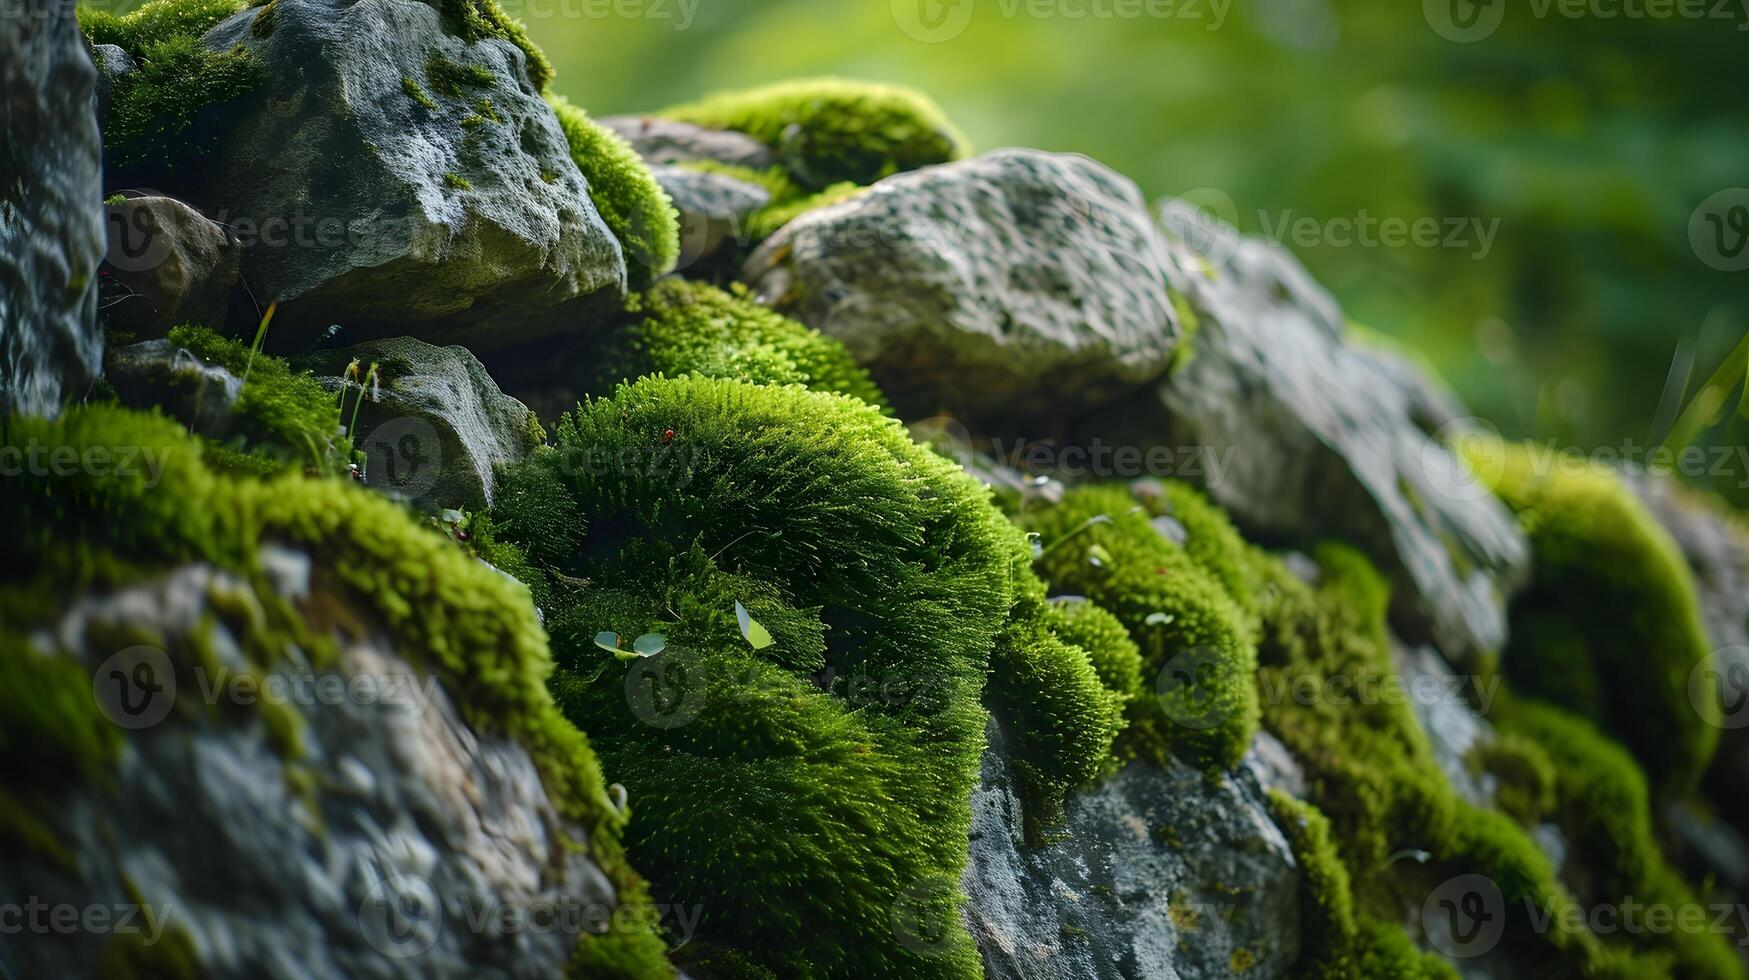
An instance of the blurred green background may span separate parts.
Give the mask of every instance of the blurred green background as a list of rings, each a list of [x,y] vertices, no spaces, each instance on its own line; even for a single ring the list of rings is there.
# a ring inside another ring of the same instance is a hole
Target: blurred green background
[[[1749,109],[1745,109],[1749,0],[1686,7],[1704,17],[1631,18],[1622,0],[1599,0],[1584,7],[1459,0],[1155,0],[957,0],[507,0],[558,66],[557,89],[597,115],[653,110],[703,93],[805,75],[831,74],[912,84],[935,97],[981,149],[1014,144],[1086,153],[1134,177],[1151,197],[1231,198],[1238,225],[1256,235],[1290,222],[1286,243],[1337,296],[1352,319],[1420,348],[1472,406],[1508,433],[1588,448],[1663,441],[1675,418],[1749,329],[1749,274],[1709,266],[1749,264],[1749,251],[1726,258],[1697,208],[1719,192],[1749,185]],[[1344,240],[1330,220],[1365,218],[1433,221],[1439,243],[1395,247]],[[1736,367],[1732,392],[1697,435],[1703,444],[1742,445],[1749,425],[1735,415],[1745,378]],[[1749,474],[1741,460],[1711,482],[1743,503]],[[1748,216],[1749,191],[1710,205],[1720,220]],[[1453,220],[1464,228],[1461,242],[1445,244]],[[1705,248],[1691,245],[1691,220],[1699,224]],[[1471,17],[1474,40],[1452,41]],[[1291,233],[1307,217],[1313,232]],[[1726,224],[1725,248],[1739,236]]]

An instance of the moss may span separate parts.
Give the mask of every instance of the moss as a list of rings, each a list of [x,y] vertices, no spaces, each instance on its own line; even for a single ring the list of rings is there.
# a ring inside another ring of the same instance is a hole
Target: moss
[[[261,476],[289,464],[320,472],[342,471],[349,450],[341,432],[339,409],[335,399],[310,373],[293,371],[283,359],[262,353],[250,354],[250,348],[236,339],[224,337],[203,326],[185,325],[171,329],[168,340],[209,363],[216,364],[239,378],[247,377],[234,408],[234,435],[209,456],[209,462]]]
[[[441,10],[463,39],[471,43],[491,38],[507,41],[516,46],[524,56],[526,76],[537,91],[545,91],[554,73],[551,64],[544,54],[530,39],[523,25],[505,12],[496,0],[441,0]]]
[[[1654,834],[1651,802],[1644,774],[1629,755],[1582,718],[1549,705],[1517,700],[1506,703],[1496,718],[1508,732],[1543,751],[1550,764],[1556,818],[1577,853],[1583,855],[1589,886],[1588,903],[1621,906],[1624,901],[1679,910],[1704,903],[1662,855]],[[1746,974],[1728,936],[1710,929],[1714,915],[1710,910],[1697,929],[1684,930],[1682,915],[1673,916],[1673,931],[1646,930],[1635,941],[1670,956],[1677,976],[1696,978],[1739,978]]]
[[[1517,513],[1531,541],[1534,558],[1532,585],[1511,606],[1512,639],[1502,657],[1506,676],[1523,692],[1587,714],[1631,748],[1663,792],[1679,793],[1693,786],[1713,755],[1719,732],[1716,698],[1696,702],[1690,695],[1690,675],[1710,654],[1690,571],[1673,540],[1613,473],[1570,456],[1540,456],[1533,447],[1470,446],[1470,463]]]
[[[1185,367],[1194,359],[1196,338],[1201,326],[1200,319],[1188,300],[1183,294],[1175,290],[1170,290],[1169,295],[1181,327],[1182,331],[1172,355],[1170,372],[1175,373]]]
[[[403,76],[401,82],[403,90],[411,100],[429,110],[437,110],[439,106],[413,76]]]
[[[474,186],[467,178],[452,172],[446,172],[442,178],[444,185],[452,190],[463,191],[471,190]]]
[[[289,474],[269,481],[229,477],[206,466],[197,440],[167,419],[106,406],[81,406],[56,421],[14,418],[6,433],[6,446],[140,447],[161,464],[111,472],[87,468],[66,476],[31,471],[0,484],[0,504],[9,516],[3,530],[5,552],[17,559],[0,570],[0,621],[28,633],[65,605],[67,597],[125,586],[189,562],[207,562],[243,578],[261,612],[243,638],[245,649],[275,654],[293,644],[307,652],[336,642],[278,596],[259,562],[261,545],[273,541],[307,552],[326,578],[323,591],[343,595],[394,639],[398,653],[437,676],[471,725],[483,733],[508,735],[527,748],[559,811],[588,830],[588,848],[623,897],[642,895],[618,844],[619,815],[604,789],[598,764],[585,737],[561,717],[544,683],[551,666],[547,643],[525,589],[422,528],[397,505],[347,481]],[[70,692],[61,660],[5,645],[8,689]],[[59,738],[75,758],[102,758],[105,750],[77,747],[89,710],[55,695],[56,717],[36,726],[34,752],[48,756],[47,742]],[[651,932],[604,941],[628,943],[623,955],[659,963],[660,948]],[[198,651],[179,646],[165,652],[185,666]],[[219,616],[233,604],[214,598]]]
[[[747,91],[718,94],[698,102],[669,108],[660,115],[708,128],[741,131],[779,152],[797,184],[818,191],[843,182],[865,185],[895,173],[963,158],[969,148],[966,140],[925,95],[897,86],[832,79],[811,79],[786,82]]]
[[[104,9],[81,7],[77,12],[80,27],[93,44],[114,44],[137,59],[153,44],[180,38],[198,38],[220,22],[247,8],[243,0],[152,0],[129,12],[120,14]]]
[[[465,97],[467,88],[489,87],[494,84],[495,78],[490,70],[478,64],[457,62],[434,52],[428,57],[426,65],[426,78],[433,90],[448,98],[461,99]]]
[[[489,98],[483,97],[474,104],[474,112],[460,121],[460,125],[466,128],[470,128],[488,123],[502,123],[503,119],[491,102]]]
[[[1019,516],[1022,526],[1039,535],[1042,552],[1035,566],[1054,592],[1084,595],[1117,616],[1140,650],[1141,676],[1154,689],[1129,703],[1130,728],[1119,744],[1124,755],[1163,760],[1173,755],[1194,765],[1230,768],[1238,764],[1255,732],[1258,715],[1255,639],[1244,608],[1197,556],[1240,544],[1229,526],[1205,527],[1181,544],[1163,532],[1144,503],[1122,485],[1106,484],[1072,488],[1059,504],[1025,511]]]
[[[813,390],[845,394],[884,409],[886,402],[870,378],[839,342],[757,303],[743,284],[732,284],[728,292],[707,284],[670,279],[657,283],[638,300],[645,319],[616,331],[602,343],[592,373],[591,392],[606,393],[619,383],[649,374],[692,375],[776,385],[797,384]]]
[[[848,396],[692,376],[644,379],[584,404],[556,424],[552,444],[511,472],[494,513],[495,532],[538,569],[559,668],[552,686],[570,716],[587,721],[609,772],[629,788],[632,854],[662,900],[683,900],[704,910],[697,941],[729,949],[777,975],[977,977],[981,967],[955,907],[986,718],[978,700],[1000,635],[1017,620],[1016,601],[1043,594],[1027,577],[1025,540],[989,503],[988,492],[951,462],[912,442],[900,424]],[[627,638],[658,633],[667,647],[653,658],[626,663],[595,645],[603,630]],[[774,638],[757,649],[739,627],[737,602]],[[1080,713],[1096,717],[1108,702],[1095,682]],[[1031,709],[1059,692],[1009,699]],[[894,932],[895,908],[918,928]],[[1059,641],[1044,657],[1074,658]],[[659,707],[685,713],[652,724]],[[1084,679],[1094,676],[1084,653],[1077,652]]]
[[[668,196],[626,140],[593,120],[582,110],[557,95],[547,97],[566,136],[570,154],[585,177],[592,201],[626,254],[632,288],[639,289],[673,269],[679,257],[679,215]]]
[[[1049,625],[1051,631],[1064,642],[1085,650],[1103,686],[1127,700],[1144,696],[1140,651],[1121,621],[1111,613],[1090,601],[1052,601]]]
[[[181,37],[149,43],[140,54],[138,68],[116,81],[103,129],[106,155],[123,167],[159,167],[171,171],[187,165],[190,159],[211,155],[218,150],[224,120],[236,112],[242,99],[262,86],[267,76],[259,60],[241,49],[214,52],[203,47],[195,37]]]
[[[1491,774],[1496,780],[1495,797],[1499,808],[1522,824],[1535,825],[1555,809],[1557,772],[1547,753],[1535,741],[1509,733],[1475,744],[1466,761],[1473,772]]]

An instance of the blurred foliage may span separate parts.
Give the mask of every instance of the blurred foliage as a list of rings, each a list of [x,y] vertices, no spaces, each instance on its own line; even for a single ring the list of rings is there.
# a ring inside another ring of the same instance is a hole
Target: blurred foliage
[[[1233,200],[1236,222],[1251,235],[1301,220],[1430,219],[1465,223],[1461,246],[1346,246],[1322,234],[1285,240],[1356,320],[1422,349],[1473,407],[1511,437],[1550,439],[1582,448],[1658,442],[1749,328],[1749,274],[1711,268],[1689,243],[1695,208],[1721,190],[1749,185],[1749,108],[1740,96],[1749,2],[1674,4],[1707,17],[1630,18],[1643,0],[1593,0],[1575,17],[1572,1],[1359,0],[504,0],[556,66],[554,88],[596,116],[651,111],[716,91],[827,73],[913,85],[934,96],[981,150],[1011,144],[1087,153],[1134,177],[1149,195]],[[1450,41],[1431,26],[1451,11],[1501,19],[1497,30],[1472,44]],[[1744,445],[1749,426],[1735,411],[1742,378],[1716,424],[1697,427],[1700,445]],[[1749,503],[1749,474],[1739,462],[1713,486]],[[941,24],[946,41],[919,41],[925,24]],[[1486,250],[1475,229],[1498,226]]]

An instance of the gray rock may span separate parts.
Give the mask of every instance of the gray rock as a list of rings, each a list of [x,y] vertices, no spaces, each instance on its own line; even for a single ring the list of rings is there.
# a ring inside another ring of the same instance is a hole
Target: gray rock
[[[188,350],[161,338],[113,350],[106,356],[104,375],[123,405],[144,410],[157,408],[195,432],[216,439],[223,439],[230,430],[234,407],[242,389],[242,380],[221,366],[208,364]]]
[[[108,243],[105,259],[102,314],[108,328],[150,337],[162,335],[172,327],[189,322],[222,330],[231,289],[238,279],[241,246],[219,226],[183,202],[165,197],[133,197],[105,207]]]
[[[98,75],[96,87],[97,116],[100,121],[107,117],[112,92],[117,81],[138,68],[136,62],[123,48],[113,44],[100,44],[92,47],[92,55]]]
[[[750,239],[745,229],[747,216],[770,203],[770,192],[764,187],[729,176],[677,166],[657,165],[651,167],[653,175],[669,196],[680,215],[680,255],[676,267],[683,270],[714,254],[727,242],[744,243]]]
[[[1075,441],[1139,447],[1197,447],[1226,464],[1201,474],[1211,496],[1250,532],[1269,539],[1344,539],[1362,548],[1392,580],[1394,625],[1412,642],[1432,641],[1459,665],[1478,651],[1501,649],[1506,630],[1505,601],[1528,574],[1529,546],[1509,511],[1467,473],[1435,432],[1449,421],[1456,403],[1402,357],[1350,343],[1337,305],[1285,251],[1240,236],[1176,202],[1165,211],[1171,255],[1169,280],[1198,320],[1186,357],[1157,383],[1080,423]]]
[[[289,645],[265,668],[231,630],[235,615],[262,616],[267,603],[285,601],[312,622],[369,624],[343,593],[325,593],[306,553],[269,547],[261,563],[283,591],[259,594],[245,581],[203,565],[184,565],[115,592],[78,597],[19,654],[65,658],[94,677],[100,704],[122,728],[121,750],[108,781],[67,779],[54,788],[52,834],[76,860],[61,862],[29,849],[0,861],[0,892],[121,913],[144,904],[153,916],[129,915],[132,929],[158,928],[186,939],[195,971],[212,978],[531,978],[560,976],[579,939],[579,925],[513,930],[514,916],[567,907],[611,913],[618,896],[588,854],[586,832],[561,816],[524,746],[470,726],[447,690],[400,655],[392,639],[366,624],[323,663]],[[108,976],[98,961],[122,935],[110,936],[51,929],[8,937],[23,977]],[[111,677],[140,679],[162,688],[104,696]],[[159,646],[116,652],[114,636],[152,636]],[[247,674],[261,682],[254,703],[232,682]],[[299,739],[295,753],[282,740],[288,730]]]
[[[1130,181],[1086,157],[1005,149],[985,156],[888,177],[849,200],[814,210],[780,229],[749,258],[741,275],[775,308],[840,339],[871,373],[904,416],[926,416],[942,410],[976,419],[1054,418],[1099,406],[1156,379],[1168,366],[1182,331],[1165,289],[1168,255],[1137,188]]]
[[[73,5],[55,0],[17,0],[0,20],[0,119],[5,129],[0,145],[0,418],[15,412],[52,416],[68,400],[82,396],[99,372],[103,341],[96,325],[98,264],[104,249],[101,197],[101,145],[94,102],[97,74],[75,22]]]
[[[596,304],[616,304],[626,289],[625,257],[592,202],[555,116],[529,82],[521,50],[498,38],[469,43],[446,31],[436,5],[385,0],[278,0],[227,19],[202,39],[213,50],[242,46],[260,58],[270,78],[265,92],[238,121],[191,200],[245,240],[243,275],[259,300],[281,302],[273,329],[278,340],[342,324],[352,338],[407,334],[488,350],[586,325]],[[270,29],[256,30],[262,16],[271,16]]]
[[[1137,763],[1069,800],[1065,824],[1035,850],[1023,843],[1020,810],[999,726],[992,724],[981,785],[974,791],[970,862],[964,878],[967,923],[983,954],[986,976],[995,980],[1091,980],[1095,978],[1138,980],[1284,976],[1299,954],[1299,872],[1286,839],[1268,815],[1262,791],[1246,768],[1212,788],[1200,772],[1178,764],[1167,770]]]
[[[312,358],[304,365],[325,376],[324,385],[340,391],[346,364],[357,359],[361,378],[346,381],[341,421],[350,425],[354,406],[359,404],[354,445],[366,453],[365,481],[370,486],[429,507],[479,509],[491,503],[496,466],[521,461],[531,448],[531,412],[520,402],[504,394],[470,351],[460,346],[436,347],[408,337],[371,342]],[[357,384],[373,362],[378,365],[378,379],[366,393]]]
[[[1424,733],[1442,772],[1460,796],[1473,805],[1486,808],[1492,806],[1495,794],[1495,778],[1490,774],[1472,772],[1467,760],[1476,744],[1494,739],[1494,728],[1472,708],[1467,696],[1466,685],[1476,678],[1455,675],[1436,651],[1426,646],[1412,648],[1393,642],[1392,658],[1410,705]],[[1490,698],[1499,690],[1495,687],[1481,691],[1483,698]]]
[[[732,131],[707,129],[692,124],[645,116],[614,116],[597,119],[600,123],[626,139],[642,159],[652,166],[702,162],[713,162],[760,171],[767,170],[778,163],[774,153],[762,143],[748,135]]]

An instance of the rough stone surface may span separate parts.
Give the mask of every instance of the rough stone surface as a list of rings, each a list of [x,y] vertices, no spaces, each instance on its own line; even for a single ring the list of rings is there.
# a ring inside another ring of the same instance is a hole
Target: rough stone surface
[[[640,157],[653,166],[703,162],[712,162],[762,171],[778,164],[775,154],[758,140],[739,132],[707,129],[692,124],[645,116],[612,116],[596,120],[627,140]]]
[[[1232,976],[1234,961],[1251,960],[1244,977],[1284,977],[1299,951],[1299,874],[1289,844],[1267,813],[1262,791],[1247,767],[1212,789],[1199,772],[1178,764],[1167,770],[1137,763],[1069,800],[1066,821],[1042,847],[1029,849],[1023,844],[1020,809],[998,725],[992,724],[981,784],[974,792],[971,858],[964,879],[967,923],[983,954],[987,976],[996,980],[1090,980],[1094,978],[1170,980]]]
[[[276,591],[302,613],[365,626],[330,663],[314,665],[303,650],[291,649],[270,669],[257,668],[213,607],[212,595],[227,595],[225,609],[259,608],[263,599],[242,581],[203,565],[186,565],[117,592],[74,598],[56,623],[32,639],[38,655],[71,658],[92,674],[106,711],[139,708],[130,725],[162,715],[162,721],[127,733],[111,785],[67,783],[54,807],[53,832],[78,861],[64,866],[28,852],[0,860],[0,892],[117,909],[137,901],[151,908],[159,923],[188,939],[199,975],[217,978],[527,978],[559,976],[580,937],[563,929],[512,931],[489,915],[474,929],[468,916],[568,902],[611,910],[614,888],[581,848],[563,846],[562,838],[584,842],[584,831],[563,821],[521,745],[471,729],[443,688],[400,656],[392,640],[360,617],[343,594],[324,591],[324,576],[303,553],[269,546],[261,558]],[[161,661],[132,660],[116,672],[138,682],[138,663],[162,663],[146,679],[169,678],[171,662],[191,663],[194,644],[211,651],[211,677],[174,676],[175,686],[148,696],[146,687],[103,701],[118,651],[98,638],[124,629],[162,636]],[[97,962],[108,946],[83,934],[47,933],[11,936],[20,977],[105,976]],[[290,695],[283,703],[300,730],[301,754],[290,759],[274,739],[265,706],[235,704],[227,677],[250,671],[284,691],[339,689],[342,697]]]
[[[1455,676],[1436,650],[1425,646],[1411,648],[1394,643],[1392,657],[1412,709],[1431,746],[1441,771],[1462,797],[1473,805],[1487,808],[1493,804],[1496,780],[1489,774],[1472,772],[1467,762],[1468,755],[1479,742],[1491,741],[1494,736],[1493,727],[1473,709],[1469,702],[1467,685],[1473,678]],[[1482,690],[1482,697],[1491,697],[1497,687]]]
[[[103,270],[103,316],[108,328],[148,337],[161,335],[176,325],[195,322],[222,331],[231,288],[237,281],[242,248],[225,230],[183,202],[165,197],[134,197],[106,206],[107,248]]]
[[[1181,330],[1165,289],[1168,257],[1138,189],[1127,179],[1085,157],[1028,150],[1008,150],[889,177],[848,200],[812,211],[780,229],[749,258],[741,274],[773,307],[843,341],[905,416],[926,416],[942,410],[982,421],[1059,417],[1105,403],[1158,377],[1169,363]]]
[[[747,216],[770,203],[770,193],[766,188],[730,176],[675,166],[658,165],[651,168],[653,175],[669,196],[680,215],[680,255],[676,268],[683,270],[714,254],[727,242],[744,242],[748,240],[745,224]]]
[[[479,509],[491,503],[495,466],[521,461],[530,449],[531,413],[522,403],[502,393],[480,362],[464,346],[436,347],[413,338],[393,338],[314,357],[308,365],[327,377],[323,384],[339,391],[347,363],[359,361],[360,378],[347,382],[341,421],[351,424],[353,408],[361,397],[353,443],[366,453],[365,480],[370,486],[430,507]],[[378,364],[378,378],[367,394],[357,384],[372,363]]]
[[[68,400],[83,395],[100,368],[103,342],[96,326],[97,269],[104,247],[101,201],[101,148],[94,103],[97,74],[75,22],[73,5],[52,0],[18,0],[0,20],[0,182],[0,418],[13,412],[52,415]]]
[[[618,300],[626,289],[625,258],[592,202],[556,118],[527,80],[524,55],[509,42],[489,38],[470,44],[445,31],[437,6],[396,0],[279,0],[270,7],[247,10],[215,27],[202,42],[212,49],[247,48],[264,62],[270,82],[233,129],[190,200],[247,239],[242,274],[260,301],[280,300],[275,338],[343,325],[349,338],[407,334],[488,349],[587,325],[595,304]],[[444,65],[483,73],[487,81],[447,78]],[[272,11],[271,30],[255,30],[263,9]]]
[[[1247,530],[1266,539],[1345,539],[1362,548],[1392,579],[1394,625],[1412,642],[1432,641],[1459,665],[1478,651],[1501,649],[1506,634],[1505,601],[1528,574],[1529,546],[1509,511],[1468,474],[1437,434],[1456,404],[1401,357],[1349,342],[1344,319],[1334,302],[1287,252],[1239,235],[1176,203],[1166,209],[1172,289],[1182,296],[1198,321],[1186,356],[1159,382],[1082,422],[1074,441],[1136,447],[1196,447],[1225,465],[1200,469],[1210,494]]]
[[[123,405],[143,409],[158,408],[196,433],[217,439],[225,438],[230,428],[233,409],[242,389],[242,380],[221,366],[206,363],[193,353],[161,337],[113,350],[106,357],[104,375]]]
[[[137,65],[131,56],[119,46],[112,44],[99,44],[91,49],[97,73],[96,93],[97,115],[100,122],[107,116],[112,91],[118,80],[137,69]]]

